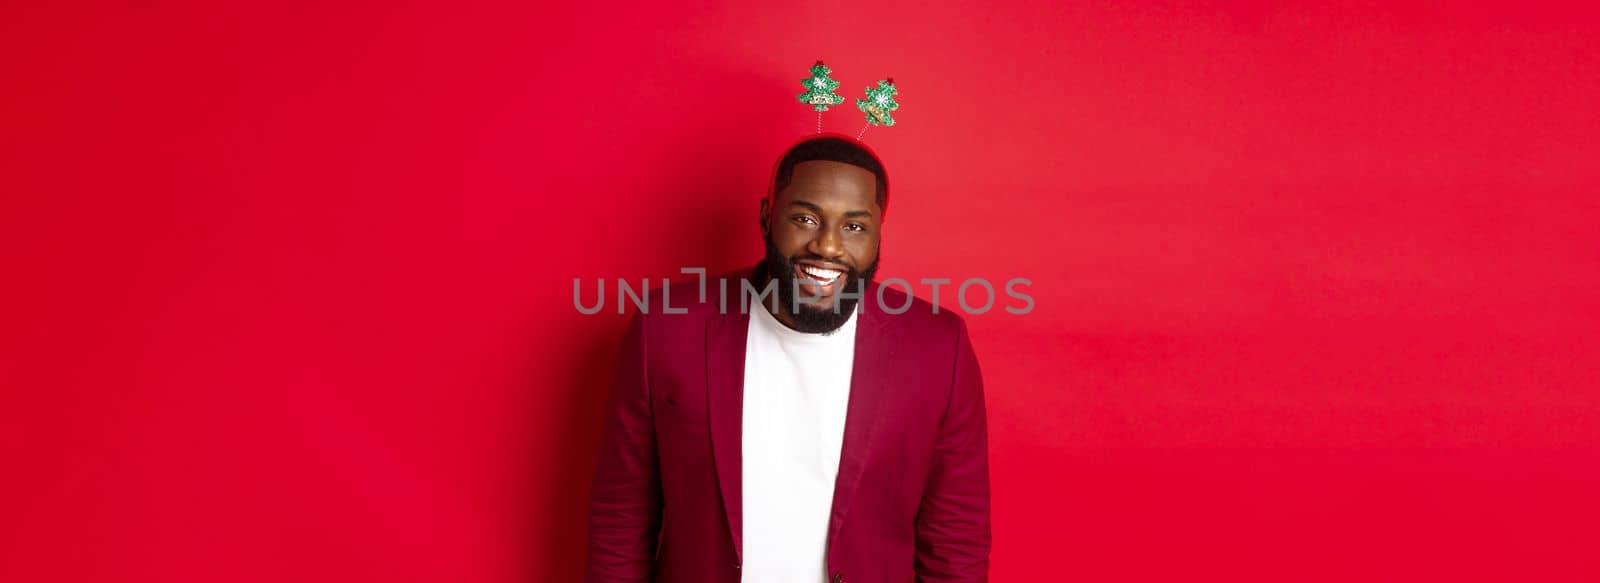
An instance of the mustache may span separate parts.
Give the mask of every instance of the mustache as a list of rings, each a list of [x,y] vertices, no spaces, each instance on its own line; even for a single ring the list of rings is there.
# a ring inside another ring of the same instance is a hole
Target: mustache
[[[849,286],[853,287],[873,279],[882,259],[881,251],[871,264],[864,269],[858,267],[851,262],[840,260],[830,260],[814,253],[804,252],[791,257],[784,257],[769,234],[762,238],[765,249],[765,258],[761,265],[763,271],[768,272],[762,277],[775,277],[782,281],[784,287],[791,286],[796,277],[794,273],[795,267],[799,260],[808,259],[845,266],[847,270],[841,280],[850,282]]]

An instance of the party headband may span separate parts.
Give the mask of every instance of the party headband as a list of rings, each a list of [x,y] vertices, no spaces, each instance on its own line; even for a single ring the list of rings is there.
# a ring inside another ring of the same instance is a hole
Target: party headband
[[[876,87],[869,86],[865,89],[866,99],[855,99],[858,109],[865,115],[866,123],[856,137],[858,142],[868,127],[876,125],[892,126],[896,123],[891,113],[900,107],[895,97],[898,92],[891,77],[878,81]],[[844,98],[834,92],[840,84],[830,77],[831,70],[819,59],[810,69],[811,76],[801,81],[807,90],[796,97],[801,103],[811,105],[817,113],[817,133],[822,134],[822,114],[831,106],[843,103]]]

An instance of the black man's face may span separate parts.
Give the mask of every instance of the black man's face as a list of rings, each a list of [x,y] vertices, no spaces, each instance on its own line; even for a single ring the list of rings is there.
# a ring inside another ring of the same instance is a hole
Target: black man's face
[[[779,317],[792,327],[809,332],[831,331],[844,323],[857,301],[840,299],[839,295],[846,288],[858,293],[875,270],[880,246],[880,222],[882,211],[876,199],[876,177],[869,170],[841,162],[816,160],[796,163],[789,184],[775,196],[770,208],[764,201],[762,219],[767,242],[767,266],[769,275],[777,279],[779,296],[782,300]],[[792,314],[794,282],[799,282],[800,311]]]

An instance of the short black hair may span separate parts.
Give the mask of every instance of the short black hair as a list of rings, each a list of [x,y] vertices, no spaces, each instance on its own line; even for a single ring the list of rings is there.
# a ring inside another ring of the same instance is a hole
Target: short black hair
[[[823,136],[803,141],[793,147],[781,158],[776,171],[772,193],[774,197],[789,185],[792,178],[794,166],[801,162],[820,160],[839,162],[859,167],[871,172],[875,177],[875,198],[881,210],[887,211],[887,182],[886,173],[880,161],[868,150],[854,141],[832,136]]]

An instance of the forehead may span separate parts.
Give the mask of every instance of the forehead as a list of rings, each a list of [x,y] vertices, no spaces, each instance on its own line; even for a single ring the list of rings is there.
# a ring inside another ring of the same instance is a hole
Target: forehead
[[[778,204],[784,204],[799,200],[803,200],[821,205],[828,203],[835,205],[862,208],[876,205],[876,176],[869,170],[850,164],[828,160],[812,160],[795,163],[789,183],[778,196]]]

